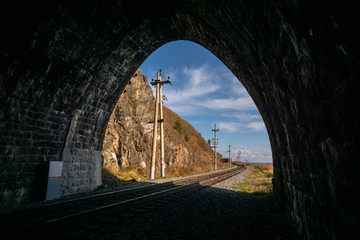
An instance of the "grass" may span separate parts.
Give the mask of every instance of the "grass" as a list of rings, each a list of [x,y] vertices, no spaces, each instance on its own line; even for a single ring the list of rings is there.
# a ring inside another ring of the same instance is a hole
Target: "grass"
[[[271,165],[259,164],[243,164],[250,168],[251,172],[251,174],[247,176],[247,178],[244,182],[239,184],[235,189],[241,192],[244,192],[260,198],[264,198],[268,199],[273,198],[273,187],[272,183],[273,173],[273,166]]]

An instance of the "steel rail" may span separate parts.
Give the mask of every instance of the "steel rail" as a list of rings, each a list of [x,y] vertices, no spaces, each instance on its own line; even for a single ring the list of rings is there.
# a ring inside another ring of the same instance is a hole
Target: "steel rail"
[[[195,189],[209,186],[235,175],[246,169],[246,166],[238,166],[238,167],[218,172],[197,176],[160,184],[139,187],[108,192],[76,199],[69,200],[57,203],[52,203],[44,205],[43,207],[32,209],[17,213],[13,216],[25,216],[25,219],[31,219],[26,223],[28,229],[39,229],[45,226],[49,226],[70,221],[78,221],[80,217],[86,216],[89,217],[98,213],[105,214],[106,211],[111,211],[125,209],[153,200],[165,197],[173,194],[191,189]],[[46,213],[45,216],[40,213]]]
[[[45,224],[50,224],[67,220],[72,218],[90,214],[106,210],[104,209],[114,208],[118,209],[120,205],[123,208],[127,208],[131,206],[139,204],[143,202],[142,200],[148,201],[163,197],[174,193],[191,188],[198,185],[203,186],[209,186],[230,177],[235,175],[244,170],[246,168],[241,168],[237,168],[217,173],[212,173],[212,174],[193,177],[186,179],[170,182],[172,184],[166,184],[166,186],[170,186],[170,188],[135,197],[117,202],[96,207],[92,209],[86,210],[73,214],[66,216],[53,219],[46,221]],[[184,185],[175,185],[181,183]]]

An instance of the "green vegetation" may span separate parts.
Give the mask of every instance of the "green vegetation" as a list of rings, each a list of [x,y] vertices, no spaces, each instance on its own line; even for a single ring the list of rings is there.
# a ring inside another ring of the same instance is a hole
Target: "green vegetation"
[[[174,127],[175,131],[176,129],[177,131],[181,136],[184,132],[183,127],[183,125],[180,118],[178,118],[175,123]]]
[[[180,118],[178,118],[175,122],[174,127],[175,130],[177,130],[177,132],[181,135],[185,134],[184,135],[184,139],[188,142],[190,139],[190,135],[184,131],[182,122]]]
[[[187,140],[187,143],[190,139],[190,137],[188,133],[187,134],[186,132],[184,137],[186,142]]]
[[[259,164],[243,164],[250,168],[251,172],[252,173],[246,177],[248,178],[244,181],[246,182],[241,183],[236,187],[235,188],[239,191],[248,193],[260,198],[267,198],[265,199],[273,198],[273,187],[272,183],[273,171],[273,166],[271,165]]]

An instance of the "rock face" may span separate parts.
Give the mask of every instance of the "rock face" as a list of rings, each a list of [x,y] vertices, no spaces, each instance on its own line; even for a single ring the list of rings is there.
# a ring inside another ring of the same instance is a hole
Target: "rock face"
[[[145,176],[148,176],[153,134],[153,123],[148,123],[154,119],[154,97],[151,89],[147,82],[147,78],[142,74],[141,70],[137,70],[133,77],[125,88],[124,92],[119,99],[111,115],[107,128],[103,146],[104,169],[115,175],[121,176],[121,170],[130,169],[135,169]],[[208,144],[192,126],[171,110],[164,106],[165,153],[166,171],[176,175],[194,172],[200,172],[212,169],[213,159],[213,151]],[[157,147],[157,157],[156,174],[159,175],[160,161],[160,135],[158,126]],[[183,130],[181,135],[174,127],[176,121],[181,121]],[[185,139],[185,134],[189,136],[188,142]]]
[[[116,105],[112,114],[111,115],[107,128],[103,146],[104,168],[114,171],[117,171],[121,168],[126,168],[130,166],[137,166],[146,167],[149,153],[151,148],[149,138],[152,132],[153,128],[152,124],[147,123],[153,119],[153,114],[151,110],[151,104],[154,100],[150,86],[147,83],[147,79],[140,70],[138,70],[128,84]]]

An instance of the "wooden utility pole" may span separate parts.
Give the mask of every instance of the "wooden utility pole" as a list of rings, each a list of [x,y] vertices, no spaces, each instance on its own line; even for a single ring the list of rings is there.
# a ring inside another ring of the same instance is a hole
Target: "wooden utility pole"
[[[158,116],[158,112],[159,104],[158,106],[159,91],[159,87],[161,79],[161,77],[159,80],[159,71],[157,74],[157,80],[151,85],[156,85],[156,94],[154,119],[153,139],[152,148],[152,155],[150,169],[150,179],[154,179],[155,171],[155,165],[156,149],[157,131]]]
[[[229,151],[228,149],[229,155],[229,165],[231,168],[231,162],[232,164],[231,159],[231,146],[229,142]]]
[[[214,131],[214,170],[217,170],[217,153],[216,155],[217,143],[216,132],[220,130],[218,129],[216,129],[216,124],[214,124],[214,129],[211,130]]]
[[[153,137],[152,154],[150,170],[150,179],[154,179],[155,172],[156,150],[157,128],[157,124],[159,121],[160,125],[160,133],[161,155],[161,176],[164,177],[165,175],[165,170],[164,149],[164,123],[163,108],[162,89],[162,85],[170,83],[171,85],[173,84],[169,81],[170,77],[169,76],[167,81],[161,81],[161,68],[157,73],[157,80],[151,82],[152,85],[156,86],[156,99],[155,104],[154,125]],[[159,108],[160,106],[160,118],[158,121],[158,116]]]

